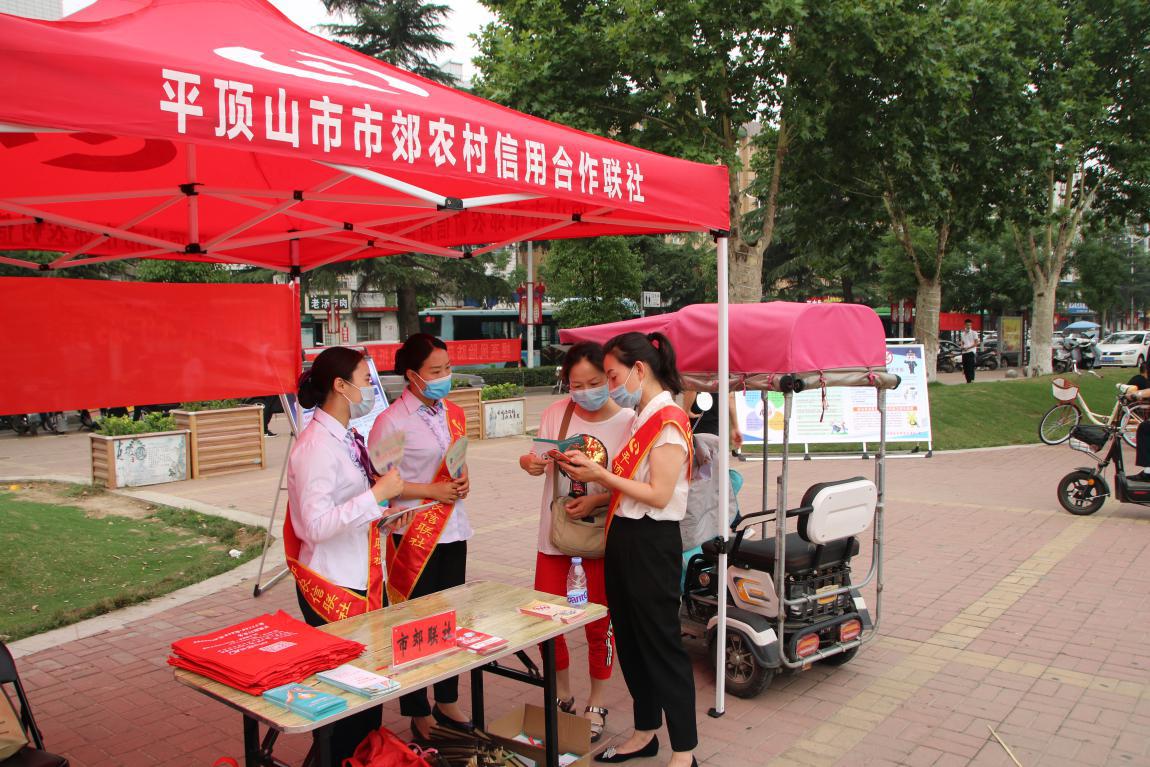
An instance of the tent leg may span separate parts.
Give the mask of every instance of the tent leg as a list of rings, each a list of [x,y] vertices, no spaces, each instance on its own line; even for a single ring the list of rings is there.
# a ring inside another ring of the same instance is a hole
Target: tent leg
[[[286,566],[265,583],[260,583],[268,550],[274,537],[275,522],[278,512],[281,495],[284,489],[284,482],[286,475],[287,461],[286,457],[281,470],[279,482],[273,503],[273,507],[266,533],[255,585],[253,589],[253,598],[258,597],[273,586],[289,572]],[[289,456],[295,437],[294,430],[289,433],[287,451]]]
[[[729,323],[728,238],[723,236],[717,238],[718,320],[719,444],[719,498],[720,532],[723,542],[718,561],[718,617],[716,641],[716,695],[715,706],[707,713],[712,717],[721,717],[725,712],[726,627],[727,613],[726,591],[728,558],[727,545],[730,535],[730,511],[729,504],[730,482],[730,416]]]

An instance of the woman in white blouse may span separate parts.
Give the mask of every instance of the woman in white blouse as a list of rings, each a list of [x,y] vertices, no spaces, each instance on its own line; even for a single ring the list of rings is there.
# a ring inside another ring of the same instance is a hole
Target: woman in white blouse
[[[289,566],[296,580],[298,605],[306,621],[315,627],[386,605],[383,586],[384,572],[378,522],[387,511],[380,506],[401,493],[404,484],[397,470],[379,477],[370,463],[362,437],[348,426],[350,420],[371,412],[375,394],[362,353],[342,346],[324,350],[300,379],[298,397],[303,408],[315,408],[313,417],[296,442],[287,461],[289,512],[285,521],[284,540]],[[333,758],[340,763],[351,754],[367,734],[381,725],[381,711],[378,707],[337,722],[332,737]]]
[[[391,602],[420,597],[465,583],[467,543],[473,533],[463,502],[469,491],[467,467],[456,477],[447,470],[445,458],[450,447],[466,434],[466,419],[461,408],[445,399],[451,388],[451,363],[444,341],[427,334],[415,334],[408,338],[396,355],[396,371],[408,381],[402,395],[377,418],[368,441],[372,444],[401,432],[404,437],[404,453],[398,470],[406,483],[396,502],[397,507],[430,505],[415,513],[411,523],[388,543],[388,594]],[[453,677],[433,685],[435,707],[430,706],[425,689],[401,696],[401,714],[412,718],[412,733],[417,741],[427,741],[433,719],[444,726],[470,731],[472,726],[458,706],[458,679]]]
[[[612,491],[605,559],[606,591],[621,668],[633,702],[634,732],[625,742],[596,756],[597,762],[618,763],[635,758],[656,756],[659,749],[657,734],[665,713],[672,752],[669,767],[697,765],[692,752],[697,745],[694,680],[690,660],[682,643],[679,619],[682,541],[679,526],[686,510],[691,449],[688,418],[672,397],[682,390],[672,347],[663,334],[626,333],[604,344],[604,365],[612,399],[621,406],[639,410],[630,441],[608,470],[574,450],[568,454],[577,467],[567,471],[576,480],[598,483]]]

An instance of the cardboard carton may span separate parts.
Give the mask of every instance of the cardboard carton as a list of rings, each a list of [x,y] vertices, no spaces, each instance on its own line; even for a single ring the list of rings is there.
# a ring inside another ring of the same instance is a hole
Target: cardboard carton
[[[486,731],[497,742],[508,749],[529,759],[541,766],[546,763],[544,748],[514,740],[518,735],[525,734],[540,742],[544,740],[544,711],[542,707],[527,704],[514,709],[507,714],[488,724]],[[591,767],[591,734],[590,723],[586,718],[559,711],[557,727],[559,754],[572,753],[580,756],[570,767]]]

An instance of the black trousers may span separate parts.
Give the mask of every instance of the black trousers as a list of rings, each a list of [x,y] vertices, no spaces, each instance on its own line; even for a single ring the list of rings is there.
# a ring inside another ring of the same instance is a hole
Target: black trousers
[[[1145,469],[1150,470],[1150,421],[1144,421],[1137,426],[1136,437],[1136,459],[1135,464]]]
[[[661,728],[664,714],[673,751],[692,751],[697,745],[694,678],[690,659],[682,643],[679,607],[681,598],[682,540],[678,522],[656,521],[646,518],[636,520],[615,516],[611,524],[605,552],[605,578],[607,599],[614,631],[619,663],[633,703],[634,725],[637,730],[649,731]]]
[[[976,359],[976,354],[973,352],[967,352],[962,354],[962,364],[965,378],[968,383],[975,381]]]
[[[436,546],[409,598],[415,598],[438,592],[465,583],[466,577],[467,541],[459,541]],[[417,691],[401,696],[400,701],[400,713],[406,717],[431,716],[431,708],[425,688]],[[433,684],[434,699],[438,703],[453,703],[458,701],[458,676]],[[394,535],[394,541],[398,547],[401,538]]]
[[[341,765],[343,760],[351,757],[358,746],[373,730],[379,729],[382,725],[382,706],[378,706],[340,720],[333,725],[331,739],[332,764]],[[323,626],[328,622],[314,610],[306,600],[297,585],[297,600],[305,622],[312,626]],[[362,595],[365,591],[353,590]]]

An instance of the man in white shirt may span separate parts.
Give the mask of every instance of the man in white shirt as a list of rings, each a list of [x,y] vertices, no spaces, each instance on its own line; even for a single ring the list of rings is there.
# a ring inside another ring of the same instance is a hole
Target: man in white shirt
[[[962,355],[963,372],[967,383],[973,383],[975,376],[977,353],[979,342],[979,334],[972,329],[972,320],[968,319],[964,321],[964,328],[960,335],[960,344]]]

